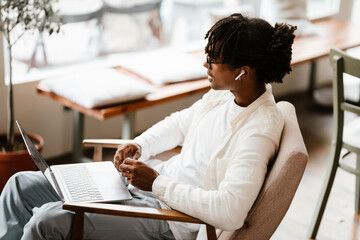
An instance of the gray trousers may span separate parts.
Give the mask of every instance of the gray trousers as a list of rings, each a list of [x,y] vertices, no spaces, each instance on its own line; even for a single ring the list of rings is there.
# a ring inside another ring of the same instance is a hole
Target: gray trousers
[[[62,203],[51,186],[44,177],[41,172],[20,172],[11,177],[4,188],[0,198],[0,240],[31,239],[44,239],[48,240],[53,239],[70,239],[74,214],[73,212],[62,209]],[[86,213],[84,223],[84,239],[175,239],[166,221],[103,215]],[[124,201],[118,204],[154,207],[160,208],[158,201],[154,198],[139,194],[134,194],[132,200]]]

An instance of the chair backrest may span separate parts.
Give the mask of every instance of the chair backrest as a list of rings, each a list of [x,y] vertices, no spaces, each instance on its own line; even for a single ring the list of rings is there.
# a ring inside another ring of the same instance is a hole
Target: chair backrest
[[[126,6],[122,7],[114,6],[110,4],[105,1],[105,11],[107,12],[121,14],[131,14],[147,12],[154,11],[156,10],[159,11],[162,3],[162,0],[153,0],[145,3],[139,4],[138,4],[131,6]]]
[[[276,158],[269,170],[262,188],[245,221],[244,226],[240,229],[233,232],[222,232],[219,238],[223,240],[234,239],[252,239],[261,240],[270,239],[285,215],[291,203],[303,175],[307,163],[308,157],[307,151],[299,128],[294,106],[288,102],[279,102],[278,105],[283,113],[285,119],[285,123],[281,139],[279,150]]]
[[[76,23],[88,21],[95,19],[97,19],[97,21],[101,21],[101,18],[103,14],[104,9],[104,5],[102,0],[93,0],[88,2],[89,6],[84,6],[82,1],[75,2],[77,1],[72,2],[71,8],[69,8],[69,3],[65,1],[65,2],[60,0],[58,4],[59,8],[59,14],[61,17],[61,22],[65,24],[68,23]]]
[[[352,57],[340,49],[332,48],[330,51],[330,59],[331,65],[333,69],[333,81],[334,103],[337,102],[341,103],[344,102],[344,77],[343,73],[346,73],[350,75],[355,77],[360,78],[360,59]]]
[[[348,74],[355,77],[360,78],[360,60],[348,55],[342,50],[334,48],[330,50],[330,59],[331,65],[333,69],[333,122],[333,140],[337,142],[342,142],[344,122],[344,111],[349,111],[358,115],[360,115],[360,109],[359,105],[346,101],[344,95],[344,73]]]

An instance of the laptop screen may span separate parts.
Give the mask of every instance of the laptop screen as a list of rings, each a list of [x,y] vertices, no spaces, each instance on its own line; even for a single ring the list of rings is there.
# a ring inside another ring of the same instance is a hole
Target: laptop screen
[[[20,125],[18,121],[16,121],[18,127],[26,146],[29,153],[31,157],[37,166],[57,192],[62,200],[63,200],[63,196],[61,192],[57,182],[49,166],[46,162],[45,160],[37,150],[35,146],[26,133]]]
[[[18,127],[22,136],[29,153],[31,157],[34,161],[38,168],[39,168],[44,174],[47,168],[48,170],[49,166],[38,151],[37,150],[35,146],[30,139],[24,130],[23,130],[18,121],[16,121]]]

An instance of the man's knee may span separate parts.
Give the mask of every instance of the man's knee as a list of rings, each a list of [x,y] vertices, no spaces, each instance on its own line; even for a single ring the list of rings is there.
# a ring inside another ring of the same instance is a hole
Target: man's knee
[[[26,171],[21,171],[23,172],[18,172],[11,176],[6,184],[6,187],[10,187],[12,189],[17,188],[21,188],[30,186],[36,182],[37,181],[33,181],[38,178],[42,178],[42,176],[40,172]]]
[[[17,172],[19,173],[16,173],[9,178],[3,190],[2,195],[7,194],[12,194],[12,192],[22,190],[22,189],[27,187],[28,186],[27,182],[32,182],[28,180],[29,176],[30,175],[28,174],[32,172]]]
[[[33,208],[33,214],[34,214],[30,220],[25,226],[23,239],[70,239],[71,235],[71,229],[73,218],[73,214],[68,211],[62,210],[62,203],[60,202],[46,204],[39,208]]]
[[[22,201],[27,199],[35,205],[31,207],[40,206],[45,203],[53,201],[58,201],[60,200],[51,186],[40,171],[26,171],[22,172],[19,172],[13,175],[8,181],[3,191],[3,193],[14,198],[21,198]]]

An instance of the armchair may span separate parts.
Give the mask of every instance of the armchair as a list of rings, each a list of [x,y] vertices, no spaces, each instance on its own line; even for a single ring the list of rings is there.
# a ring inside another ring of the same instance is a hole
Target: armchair
[[[88,212],[133,217],[148,218],[195,223],[206,224],[207,234],[208,239],[219,239],[223,240],[230,239],[269,239],[275,231],[286,213],[288,209],[302,177],[308,158],[307,151],[298,124],[294,106],[287,102],[280,102],[278,105],[282,111],[285,119],[285,123],[283,131],[279,150],[276,159],[269,164],[269,170],[262,188],[245,221],[243,227],[237,230],[229,232],[220,230],[215,232],[215,227],[211,226],[200,220],[184,214],[175,210],[169,210],[110,204],[78,203],[65,203],[62,208],[76,212],[74,221],[72,239],[82,239],[83,230],[84,212]],[[127,140],[84,140],[84,146],[88,146],[95,147],[94,158],[98,162],[101,158],[102,147],[115,148]],[[162,159],[168,158],[171,155],[176,154],[176,152],[166,152],[167,156],[163,155],[158,158]]]

